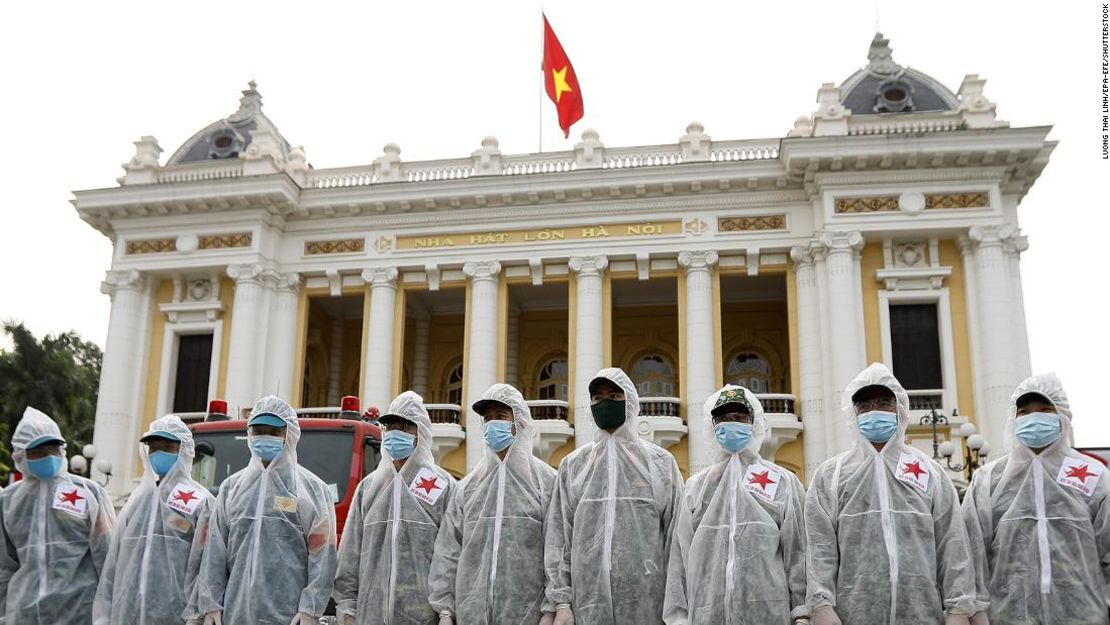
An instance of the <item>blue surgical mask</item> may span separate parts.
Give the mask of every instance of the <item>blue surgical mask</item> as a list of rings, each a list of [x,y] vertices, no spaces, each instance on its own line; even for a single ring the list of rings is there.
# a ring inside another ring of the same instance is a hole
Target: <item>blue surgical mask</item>
[[[151,465],[153,469],[158,476],[163,477],[169,472],[176,463],[178,459],[178,454],[159,450],[150,453],[148,457]]]
[[[1038,412],[1019,417],[1016,422],[1015,432],[1021,443],[1030,448],[1037,449],[1046,447],[1058,440],[1061,434],[1061,426],[1059,414]]]
[[[858,428],[861,434],[872,443],[885,443],[895,435],[898,427],[897,415],[893,412],[885,411],[871,411],[858,415]]]
[[[265,462],[270,462],[282,452],[284,445],[284,438],[280,437],[265,435],[255,435],[251,437],[250,444],[251,449],[255,455]]]
[[[731,453],[736,453],[747,446],[751,438],[754,425],[734,422],[727,422],[716,425],[714,429],[716,438],[719,444],[727,451]]]
[[[62,457],[55,455],[49,455],[43,458],[32,460],[27,460],[28,469],[31,474],[36,478],[43,481],[47,481],[52,479],[60,473],[64,465],[65,461]]]
[[[497,420],[484,423],[484,439],[489,448],[495,452],[501,452],[511,445],[515,438],[512,432],[512,422],[506,421]]]
[[[383,448],[393,460],[402,460],[406,459],[413,453],[415,446],[415,436],[399,430],[390,430],[385,433],[382,443]]]

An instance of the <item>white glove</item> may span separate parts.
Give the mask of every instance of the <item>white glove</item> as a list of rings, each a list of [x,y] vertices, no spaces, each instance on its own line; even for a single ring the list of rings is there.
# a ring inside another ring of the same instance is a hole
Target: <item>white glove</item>
[[[319,618],[304,612],[298,612],[294,617],[290,624],[291,625],[319,625]]]
[[[835,612],[832,606],[825,605],[817,608],[813,611],[812,620],[812,625],[842,625],[841,621]]]
[[[968,616],[963,614],[947,614],[945,618],[945,625],[970,625],[970,621]]]
[[[989,625],[988,615],[986,611],[982,611],[977,613],[971,617],[970,621],[970,625]]]
[[[553,621],[553,625],[574,625],[575,621],[571,608],[567,607],[559,607],[556,612]]]
[[[343,625],[356,625],[356,620],[355,616],[351,615],[343,615]]]
[[[439,621],[439,625],[454,625],[454,619],[450,616],[445,615],[440,617]]]
[[[222,611],[217,610],[206,613],[204,616],[204,625],[222,625]]]
[[[555,613],[551,612],[543,612],[540,620],[538,625],[554,625]]]

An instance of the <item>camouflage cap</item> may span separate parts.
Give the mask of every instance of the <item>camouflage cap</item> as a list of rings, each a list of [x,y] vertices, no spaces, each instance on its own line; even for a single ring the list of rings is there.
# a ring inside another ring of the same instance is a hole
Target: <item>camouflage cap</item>
[[[744,393],[743,389],[737,388],[729,388],[720,394],[711,412],[711,416],[717,416],[726,412],[723,408],[731,403],[740,406],[746,409],[749,415],[754,415],[755,411]]]

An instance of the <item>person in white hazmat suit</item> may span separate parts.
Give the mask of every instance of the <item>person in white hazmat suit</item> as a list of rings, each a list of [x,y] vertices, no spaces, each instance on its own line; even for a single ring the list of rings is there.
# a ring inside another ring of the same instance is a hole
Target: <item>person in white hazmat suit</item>
[[[484,457],[454,489],[438,536],[430,574],[430,604],[440,615],[440,625],[536,625],[541,619],[545,584],[543,568],[543,529],[556,473],[550,465],[532,454],[536,433],[529,408],[520,392],[508,384],[493,384],[473,406],[474,412],[483,416]]]
[[[332,496],[324,481],[297,463],[297,444],[301,434],[295,410],[286,402],[271,395],[257,401],[248,418],[248,444],[252,458],[245,468],[223,480],[209,516],[196,588],[185,615],[189,620],[203,614],[205,625],[316,625],[327,607],[336,568],[336,523]]]
[[[408,625],[437,623],[438,615],[429,602],[429,574],[436,538],[455,484],[454,478],[436,464],[432,452],[431,421],[420,394],[406,390],[392,401],[387,414],[379,417],[383,428],[382,457],[379,467],[359,483],[349,510],[339,550],[339,562],[334,594],[341,625]]]
[[[200,540],[194,550],[194,540],[200,519],[205,518],[212,499],[207,490],[191,478],[195,444],[190,430],[177,416],[169,415],[153,421],[140,441],[139,454],[144,471],[139,485],[133,490],[116,523],[93,608],[93,625],[133,624],[138,625],[180,625],[186,605],[187,582],[196,576],[200,563]]]
[[[842,412],[854,435],[852,448],[823,463],[815,472],[807,493],[804,513],[807,537],[808,600],[813,611],[813,625],[891,625],[966,624],[976,610],[975,577],[968,537],[960,513],[957,493],[947,473],[926,455],[903,442],[909,423],[909,402],[907,392],[884,365],[875,363],[863,370],[843,391]]]
[[[94,597],[109,547],[115,516],[111,501],[99,484],[67,472],[65,456],[65,442],[56,423],[41,411],[28,407],[14,431],[11,441],[12,459],[24,478],[0,493],[0,611],[8,625],[49,625],[91,622]]]
[[[1102,463],[1072,448],[1072,414],[1065,391],[1055,373],[1030,377],[1013,392],[1007,427],[1008,454],[977,470],[962,505],[979,571],[980,599],[992,622],[1008,625],[1106,625],[1110,620],[1110,480]],[[987,622],[978,614],[972,623]]]
[[[673,529],[682,494],[683,480],[674,456],[662,448],[639,437],[635,431],[639,418],[639,399],[633,382],[619,368],[605,368],[589,384],[592,416],[599,429],[597,439],[575,450],[561,461],[545,530],[546,603],[544,612],[555,610],[554,625],[622,625],[629,623],[648,625],[661,623],[668,557]]]
[[[663,617],[666,625],[786,625],[809,622],[810,611],[806,603],[805,534],[803,515],[804,488],[795,474],[761,458],[759,450],[768,429],[761,403],[749,389],[728,385],[708,397],[702,414],[691,427],[702,427],[715,440],[712,464],[690,478],[685,487],[672,544]]]

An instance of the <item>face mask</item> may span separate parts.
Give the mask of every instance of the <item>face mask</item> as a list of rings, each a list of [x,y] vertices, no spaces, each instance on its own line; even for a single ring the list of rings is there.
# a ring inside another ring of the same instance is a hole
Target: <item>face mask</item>
[[[284,445],[284,438],[274,436],[262,435],[258,435],[251,438],[250,446],[255,455],[261,460],[265,462],[270,462],[282,452]]]
[[[885,411],[870,411],[858,416],[858,428],[861,434],[872,443],[885,443],[896,433],[898,425],[896,413]]]
[[[159,450],[150,453],[148,457],[152,467],[158,476],[164,477],[172,468],[176,463],[178,458],[178,454]]]
[[[506,421],[496,420],[484,423],[484,438],[487,445],[495,452],[500,452],[507,448],[513,442],[515,437],[512,433],[512,422]]]
[[[1056,414],[1039,412],[1029,414],[1017,419],[1015,432],[1021,443],[1030,448],[1037,449],[1049,446],[1061,436],[1061,428],[1060,417]]]
[[[31,474],[38,479],[44,481],[50,480],[57,476],[61,471],[65,462],[62,457],[54,455],[50,455],[43,458],[34,460],[27,460],[28,469]]]
[[[626,420],[625,405],[625,400],[617,400],[605,399],[591,405],[591,412],[595,422],[600,429],[607,430],[614,430],[623,424]]]
[[[413,453],[414,449],[415,436],[399,430],[391,430],[386,432],[383,438],[382,446],[393,460],[402,460],[407,458]]]
[[[731,422],[718,424],[714,429],[716,438],[718,442],[724,449],[730,453],[736,453],[747,446],[751,438],[754,425],[750,424]]]

